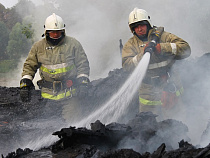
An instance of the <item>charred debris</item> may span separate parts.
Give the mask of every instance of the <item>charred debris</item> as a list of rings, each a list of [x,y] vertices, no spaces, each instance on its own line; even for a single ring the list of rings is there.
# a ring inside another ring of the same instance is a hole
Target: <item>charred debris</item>
[[[180,121],[170,119],[157,122],[156,115],[149,112],[137,114],[136,112],[138,107],[138,95],[135,96],[127,113],[129,117],[122,116],[122,122],[105,125],[98,120],[90,125],[90,130],[84,127],[76,128],[71,126],[63,128],[59,131],[52,131],[53,136],[60,138],[57,142],[46,148],[39,149],[38,151],[34,151],[28,148],[23,149],[19,148],[12,152],[4,148],[9,146],[12,149],[18,146],[19,137],[25,137],[21,133],[28,130],[32,131],[35,129],[27,129],[23,124],[24,121],[33,119],[38,117],[41,119],[50,119],[50,116],[59,117],[61,112],[59,108],[54,106],[53,110],[42,101],[39,90],[34,90],[31,103],[22,103],[19,99],[19,87],[0,87],[0,133],[1,141],[0,151],[7,151],[8,155],[2,154],[2,158],[31,158],[35,157],[74,158],[160,158],[205,158],[210,157],[210,144],[205,147],[195,146],[189,143],[190,139],[188,136],[188,127]],[[196,95],[202,95],[202,101],[199,106],[203,107],[207,99],[209,86],[205,85],[205,88],[198,92],[193,90],[197,87],[202,87],[207,79],[209,82],[210,72],[210,52],[194,60],[185,62],[181,62],[175,65],[181,72],[182,81],[185,87],[185,102],[189,102],[191,107],[200,102],[191,96],[193,92]],[[92,81],[89,90],[89,98],[82,100],[86,104],[88,109],[94,110],[99,103],[103,103],[114,94],[125,81],[128,76],[122,69],[116,69],[108,73],[108,77]],[[210,123],[203,133],[201,139],[208,139],[210,131]],[[192,85],[196,80],[200,80],[196,85]],[[200,76],[205,76],[201,81]],[[196,69],[194,68],[196,64]]]
[[[19,148],[14,152],[10,153],[5,157],[1,156],[4,158],[29,158],[42,157],[43,153],[50,155],[55,158],[102,158],[178,158],[205,158],[210,156],[210,147],[209,145],[204,148],[199,148],[194,146],[186,141],[184,140],[190,140],[187,136],[187,132],[188,130],[187,126],[178,121],[174,120],[165,120],[158,123],[155,118],[156,116],[149,112],[138,114],[135,118],[126,124],[111,123],[105,126],[98,120],[94,123],[91,124],[91,129],[70,127],[68,128],[64,128],[59,131],[54,132],[53,135],[57,136],[61,139],[56,142],[51,146],[47,148],[41,149],[38,151],[33,151],[27,148],[23,150]],[[148,119],[145,123],[144,119]],[[154,151],[153,148],[157,148]],[[161,144],[156,144],[159,142]],[[179,132],[176,130],[179,129]]]

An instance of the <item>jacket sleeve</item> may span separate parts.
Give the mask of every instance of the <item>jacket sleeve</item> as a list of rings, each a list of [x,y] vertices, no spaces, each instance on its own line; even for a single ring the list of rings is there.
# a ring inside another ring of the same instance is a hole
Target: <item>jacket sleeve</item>
[[[36,47],[37,46],[33,45],[23,66],[22,78],[27,78],[31,80],[33,80],[34,77],[36,72],[37,72],[38,66],[38,62],[36,52]]]
[[[79,44],[81,43],[77,41],[75,52],[75,63],[77,71],[77,78],[85,76],[84,77],[90,78],[89,77],[90,70],[89,63],[89,62],[86,54],[81,44]]]
[[[183,59],[189,57],[191,53],[191,49],[188,43],[182,39],[175,35],[167,32],[163,32],[163,33],[160,40],[161,49],[161,53],[165,56],[169,56],[174,55],[176,60]]]
[[[122,54],[122,65],[123,69],[128,70],[126,71],[130,71],[135,70],[133,69],[137,66],[140,59],[139,60],[139,55],[137,55],[137,51],[138,52],[135,47],[132,43],[130,39],[123,47]]]

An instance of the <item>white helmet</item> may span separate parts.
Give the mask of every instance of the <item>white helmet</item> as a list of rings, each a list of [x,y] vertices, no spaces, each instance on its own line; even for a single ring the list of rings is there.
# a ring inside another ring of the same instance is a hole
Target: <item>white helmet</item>
[[[150,17],[146,11],[142,9],[134,8],[134,9],[129,15],[129,21],[128,23],[131,30],[132,31],[133,31],[132,24],[143,21],[147,21],[151,28],[152,26],[151,22]]]
[[[65,25],[62,18],[54,13],[53,14],[46,18],[45,23],[45,32],[48,30],[65,30]]]

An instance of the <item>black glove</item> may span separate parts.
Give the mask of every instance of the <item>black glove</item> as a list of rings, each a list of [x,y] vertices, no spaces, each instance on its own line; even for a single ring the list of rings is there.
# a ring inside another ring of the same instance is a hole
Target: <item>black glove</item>
[[[155,48],[156,44],[155,42],[150,42],[147,44],[146,45],[144,48],[144,53],[148,52],[151,53],[152,53],[157,49]]]
[[[77,92],[78,97],[82,98],[87,96],[88,94],[88,86],[89,82],[90,82],[88,78],[84,77],[80,77],[79,79],[78,77],[78,94]]]
[[[144,53],[149,52],[150,53],[154,53],[158,55],[161,55],[161,46],[158,42],[158,44],[156,44],[152,42],[151,41],[148,45],[147,43],[144,49]]]
[[[34,88],[34,85],[30,79],[27,79],[25,78],[21,80],[20,83],[20,98],[22,102],[29,102],[31,99],[31,90],[36,88]]]
[[[147,53],[145,52],[160,54],[161,52],[161,48],[159,43],[160,37],[160,33],[161,35],[160,31],[155,30],[157,31],[152,32],[150,36],[151,38],[151,42],[150,42],[147,44],[146,45],[144,48],[144,53]]]

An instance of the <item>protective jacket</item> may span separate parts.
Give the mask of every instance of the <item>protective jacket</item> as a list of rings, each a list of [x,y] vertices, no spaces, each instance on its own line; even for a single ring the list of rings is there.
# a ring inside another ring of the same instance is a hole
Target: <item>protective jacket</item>
[[[190,47],[188,43],[182,39],[173,34],[163,31],[160,37],[159,41],[161,48],[161,55],[154,54],[156,53],[151,54],[150,61],[147,72],[141,85],[140,90],[140,105],[162,105],[161,100],[161,95],[167,80],[168,80],[168,73],[171,69],[172,65],[174,64],[175,60],[183,59],[189,56],[191,53]],[[151,33],[160,28],[154,27],[148,31],[148,40],[144,41],[141,40],[135,35],[131,38],[125,44],[122,51],[122,65],[125,70],[129,71],[133,71],[138,64],[144,54],[144,48],[146,44],[151,41]],[[183,92],[183,89],[179,79],[175,76],[171,76],[170,80],[173,80],[176,86],[177,90],[177,95]]]
[[[77,78],[81,77],[85,77],[89,78],[89,73],[90,69],[89,66],[89,62],[81,44],[73,37],[66,36],[58,45],[51,45],[45,38],[35,43],[32,47],[24,64],[23,69],[22,78],[27,78],[33,80],[38,68],[39,69],[39,73],[44,85],[44,83],[51,83],[52,87],[47,87],[43,86],[41,89],[42,97],[44,98],[56,100],[63,99],[63,98],[71,96],[74,91],[70,88],[66,89],[66,83],[65,81],[69,80],[73,80],[73,84],[77,83],[76,82]],[[59,85],[59,89],[55,88]]]

